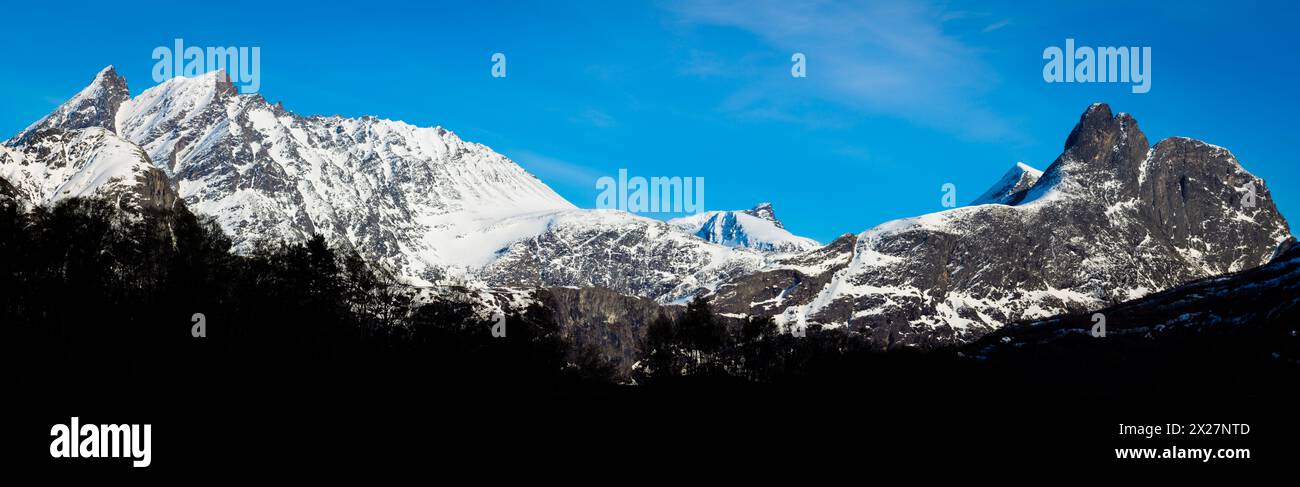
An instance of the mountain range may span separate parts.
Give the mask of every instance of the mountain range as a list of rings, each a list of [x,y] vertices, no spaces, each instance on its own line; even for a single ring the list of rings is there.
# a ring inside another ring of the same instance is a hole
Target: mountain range
[[[860,333],[880,348],[968,343],[1009,324],[1110,307],[1208,277],[1244,271],[1267,263],[1292,235],[1262,179],[1250,174],[1227,149],[1187,138],[1168,138],[1151,146],[1133,117],[1096,103],[1085,110],[1057,158],[1043,172],[1018,162],[970,205],[891,222],[823,244],[788,232],[769,203],[746,210],[710,212],[664,221],[618,211],[580,209],[506,157],[440,127],[423,128],[392,120],[297,115],[254,94],[240,94],[220,71],[193,78],[172,78],[131,98],[126,82],[110,65],[82,91],[0,146],[0,194],[34,206],[82,196],[108,197],[124,208],[181,205],[216,218],[241,253],[275,241],[302,241],[316,234],[419,287],[463,282],[497,297],[524,294],[564,305],[582,323],[609,323],[613,307],[642,306],[652,310],[707,296],[717,311],[730,318],[770,316],[782,327],[814,325]],[[611,295],[563,289],[601,288]]]
[[[769,268],[719,286],[716,300],[723,311],[770,314],[785,323],[802,322],[846,326],[867,334],[881,347],[973,339],[1005,324],[1106,307],[1198,279],[1255,267],[1267,262],[1291,235],[1286,221],[1277,210],[1264,181],[1247,172],[1227,149],[1177,136],[1151,146],[1130,114],[1112,114],[1107,104],[1094,104],[1087,109],[1065,142],[1063,153],[1042,173],[1018,163],[973,205],[885,223],[860,234],[843,236],[826,248],[780,260]]]

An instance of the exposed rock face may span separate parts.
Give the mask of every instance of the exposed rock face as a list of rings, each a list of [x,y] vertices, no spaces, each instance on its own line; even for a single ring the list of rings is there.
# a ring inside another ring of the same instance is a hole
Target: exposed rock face
[[[586,349],[597,353],[599,359],[613,367],[618,379],[625,381],[631,378],[634,364],[640,357],[641,343],[650,324],[661,315],[674,321],[685,309],[677,306],[661,306],[651,300],[629,296],[598,288],[551,288],[538,290],[533,298],[550,310],[561,330],[562,337],[575,345],[575,351]]]
[[[771,299],[771,287],[790,286],[787,297],[777,309],[756,305],[754,314],[777,314],[779,323],[816,323],[860,329],[881,347],[934,344],[972,339],[1007,323],[1099,308],[1136,298],[1198,278],[1254,267],[1266,262],[1290,232],[1263,182],[1244,170],[1227,150],[1189,139],[1171,138],[1151,148],[1132,117],[1124,113],[1114,117],[1105,104],[1090,106],[1067,140],[1065,151],[1014,205],[979,205],[885,223],[858,236],[850,262],[812,292],[796,289],[814,282],[806,272],[773,283],[771,273],[750,274],[719,288],[719,306],[735,310]],[[1243,185],[1256,186],[1256,206],[1242,205]],[[820,268],[836,269],[830,261]]]

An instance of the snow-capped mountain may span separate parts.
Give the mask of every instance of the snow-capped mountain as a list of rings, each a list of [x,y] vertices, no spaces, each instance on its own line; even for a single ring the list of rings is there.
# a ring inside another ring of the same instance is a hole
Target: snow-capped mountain
[[[1020,182],[1029,171],[1020,167],[994,185],[989,194],[1022,194],[1003,204],[982,204],[884,223],[854,237],[843,237],[832,244],[839,252],[814,251],[720,286],[715,299],[724,312],[776,315],[781,323],[817,323],[861,330],[883,347],[967,339],[1012,322],[1099,308],[1140,297],[1195,279],[1255,267],[1267,261],[1290,232],[1262,180],[1248,173],[1226,149],[1185,138],[1169,138],[1152,147],[1129,114],[1112,115],[1107,105],[1090,106],[1068,138],[1062,155],[1027,189],[1007,190],[1010,179]],[[1243,201],[1249,184],[1257,189],[1254,207]]]
[[[450,271],[490,283],[519,286],[598,286],[666,301],[675,300],[762,265],[764,256],[745,245],[735,249],[681,231],[675,226],[623,213],[578,209],[512,161],[484,146],[464,141],[444,128],[419,128],[402,122],[372,118],[299,116],[256,95],[241,95],[220,71],[193,78],[173,78],[130,99],[125,82],[110,66],[96,76],[94,82],[52,113],[10,141],[17,148],[51,131],[95,130],[136,156],[136,165],[160,169],[192,211],[214,215],[234,241],[236,251],[249,251],[258,241],[300,241],[316,233],[417,283],[433,281]],[[769,207],[740,212],[746,220],[741,234],[756,246],[767,250],[811,248],[817,243],[788,234],[775,220]],[[23,176],[34,201],[45,201],[64,180],[38,173]],[[73,150],[67,156],[86,162],[90,152]],[[593,242],[606,242],[619,248],[602,248]],[[550,249],[540,261],[541,247]],[[767,219],[753,216],[762,209]]]
[[[997,204],[1014,205],[1020,201],[1024,195],[1037,181],[1041,177],[1042,172],[1027,165],[1022,162],[1018,162],[983,194],[971,203],[971,205],[990,204]]]
[[[220,71],[193,78],[174,78],[149,89],[133,99],[127,97],[126,83],[111,67],[100,73],[92,84],[51,114],[11,140],[11,145],[31,146],[30,141],[51,129],[93,127],[110,140],[116,132],[139,157],[163,171],[192,211],[214,215],[232,237],[238,250],[247,251],[256,241],[300,241],[315,233],[416,280],[435,278],[444,267],[480,264],[504,243],[493,238],[516,238],[487,230],[503,217],[574,208],[568,202],[513,162],[481,145],[465,142],[445,129],[415,127],[404,123],[373,118],[307,117],[296,115],[255,95],[241,95]],[[52,178],[37,193],[45,198],[58,178]],[[68,156],[85,162],[87,153],[73,151]]]
[[[805,251],[820,247],[819,243],[814,240],[794,235],[785,229],[782,223],[776,219],[774,211],[770,203],[762,203],[749,210],[737,211],[712,211],[670,220],[669,224],[679,228],[687,233],[695,235],[707,241],[729,247],[741,247],[770,252],[788,253]]]

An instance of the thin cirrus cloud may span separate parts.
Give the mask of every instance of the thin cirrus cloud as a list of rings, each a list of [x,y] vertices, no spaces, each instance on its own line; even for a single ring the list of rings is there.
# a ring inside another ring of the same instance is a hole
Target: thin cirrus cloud
[[[596,171],[575,163],[525,150],[511,152],[510,157],[517,162],[527,170],[548,183],[557,183],[577,187],[594,187],[595,181],[603,175]]]
[[[991,140],[1020,137],[1005,117],[978,101],[998,84],[996,72],[981,59],[981,51],[945,30],[945,22],[962,16],[918,2],[817,2],[799,5],[777,0],[734,2],[723,0],[690,0],[664,4],[666,9],[687,26],[722,26],[746,31],[787,58],[796,51],[807,55],[807,78],[791,82],[788,63],[778,69],[739,65],[731,69],[691,69],[691,75],[714,72],[760,73],[721,104],[722,110],[747,116],[757,114],[781,121],[819,118],[796,112],[809,109],[808,98],[866,113],[890,116],[969,139]],[[989,30],[1005,27],[1009,21],[988,25]],[[692,61],[716,62],[716,58],[699,57]]]
[[[570,118],[572,122],[584,124],[603,129],[616,127],[617,123],[613,117],[607,113],[594,108],[587,108]]]
[[[982,29],[982,32],[987,33],[992,32],[1007,26],[1012,22],[1008,19],[1004,19],[988,25]]]

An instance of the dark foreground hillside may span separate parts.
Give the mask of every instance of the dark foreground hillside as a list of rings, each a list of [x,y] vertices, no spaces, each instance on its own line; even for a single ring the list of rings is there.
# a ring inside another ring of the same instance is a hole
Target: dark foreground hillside
[[[315,239],[301,244],[268,243],[248,257],[235,255],[218,225],[181,208],[126,215],[104,200],[70,200],[24,213],[11,204],[0,206],[0,336],[6,402],[27,420],[13,430],[11,445],[29,445],[8,457],[28,466],[50,465],[48,427],[76,415],[87,421],[155,424],[155,470],[227,466],[306,465],[344,468],[397,462],[457,466],[509,458],[631,462],[666,452],[681,462],[852,461],[880,463],[932,458],[981,462],[1114,463],[1117,446],[1177,445],[1252,446],[1256,463],[1282,461],[1295,432],[1297,255],[1294,250],[1263,268],[1194,284],[1107,310],[1108,337],[1091,338],[1087,315],[1006,329],[960,350],[878,352],[855,334],[811,328],[802,339],[781,332],[769,321],[720,318],[703,299],[677,311],[639,320],[641,340],[616,346],[639,354],[637,364],[611,363],[597,347],[608,347],[573,308],[534,303],[525,312],[506,315],[506,337],[492,337],[493,321],[460,293],[427,296],[411,292],[356,257]],[[1115,436],[1118,424],[1177,422],[1251,423],[1251,436],[1144,439]],[[95,460],[79,468],[130,469],[128,465]],[[207,337],[191,336],[200,313]],[[558,290],[556,300],[577,299]]]

